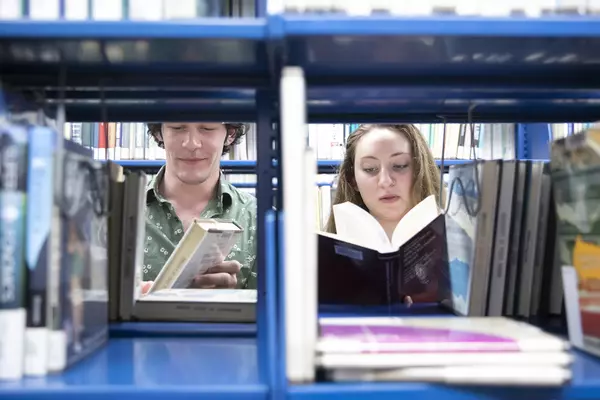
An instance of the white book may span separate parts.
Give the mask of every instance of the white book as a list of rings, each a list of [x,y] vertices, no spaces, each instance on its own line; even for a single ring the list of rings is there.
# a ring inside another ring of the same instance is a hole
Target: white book
[[[497,352],[457,352],[421,353],[417,355],[413,353],[397,353],[343,354],[329,353],[318,355],[317,364],[328,369],[376,369],[383,370],[388,369],[417,367],[476,366],[488,367],[501,366],[527,366],[534,368],[548,366],[557,366],[566,367],[572,364],[574,358],[569,352],[534,352],[530,353],[514,352],[505,353]]]
[[[132,20],[159,21],[163,19],[163,0],[129,0],[129,19]],[[175,4],[181,2],[178,0]]]
[[[306,286],[307,277],[306,268],[311,268],[307,264],[308,260],[307,249],[309,245],[306,240],[308,232],[315,232],[312,223],[315,217],[306,218],[305,210],[307,197],[306,190],[306,148],[308,127],[306,120],[306,89],[303,70],[297,67],[285,67],[282,72],[280,91],[281,105],[280,113],[282,137],[283,178],[285,182],[296,182],[300,184],[284,186],[283,200],[285,213],[284,220],[284,236],[285,258],[284,262],[285,276],[284,288],[285,328],[286,375],[288,380],[295,383],[314,381],[314,363],[309,369],[311,354],[306,342],[306,324],[312,323],[316,328],[316,321],[307,321],[306,300],[317,289]]]
[[[164,19],[170,20],[175,19],[192,19],[197,17],[196,0],[186,0],[170,1],[164,0],[163,7]]]
[[[0,20],[12,20],[19,19],[23,18],[22,0],[0,0]]]
[[[90,18],[89,0],[65,0],[64,7],[65,19],[70,20],[86,20]]]
[[[103,20],[107,21],[122,20],[124,16],[123,15],[123,0],[92,0],[92,18],[95,20]]]
[[[430,195],[407,212],[397,225],[390,240],[383,228],[373,216],[360,207],[350,202],[339,203],[333,206],[333,212],[337,234],[322,234],[335,237],[346,242],[369,248],[384,253],[389,253],[395,251],[438,217],[442,212],[438,206],[434,195]]]
[[[60,17],[60,4],[59,0],[29,0],[29,15],[30,19],[39,20],[58,20]]]
[[[256,322],[256,309],[257,291],[249,289],[163,289],[143,295],[136,303],[134,309],[134,317],[139,320],[170,321],[213,322]]]
[[[516,365],[483,367],[479,366],[439,367],[428,367],[406,368],[378,371],[352,370],[340,370],[332,372],[332,379],[336,381],[390,381],[442,383],[460,385],[489,385],[500,386],[504,385],[517,386],[562,386],[571,379],[572,374],[570,370],[566,368],[549,366],[536,366],[536,367]]]

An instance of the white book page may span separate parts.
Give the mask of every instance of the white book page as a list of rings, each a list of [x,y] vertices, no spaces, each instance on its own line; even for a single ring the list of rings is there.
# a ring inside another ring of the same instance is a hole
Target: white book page
[[[392,238],[392,242],[395,249],[400,247],[433,221],[440,213],[434,195],[430,195],[418,204],[408,211],[398,224],[393,233]]]
[[[390,252],[394,250],[390,241],[386,233],[377,220],[361,207],[349,202],[333,205],[333,211],[337,235],[342,240],[381,252]]]

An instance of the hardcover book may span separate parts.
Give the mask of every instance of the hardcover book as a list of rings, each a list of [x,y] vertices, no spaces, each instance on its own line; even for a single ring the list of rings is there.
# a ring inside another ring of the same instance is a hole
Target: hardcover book
[[[333,210],[337,234],[319,232],[318,245],[318,292],[320,304],[390,305],[405,302],[448,302],[451,298],[445,234],[445,217],[438,207],[434,196],[429,196],[410,210],[397,225],[390,240],[379,223],[365,210],[351,203],[344,203],[333,206]]]

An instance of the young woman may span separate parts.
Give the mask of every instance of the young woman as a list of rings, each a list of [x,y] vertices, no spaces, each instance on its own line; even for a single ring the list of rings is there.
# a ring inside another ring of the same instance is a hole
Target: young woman
[[[432,154],[421,132],[413,125],[372,124],[374,125],[362,125],[347,138],[345,157],[340,167],[336,194],[332,204],[351,202],[368,211],[382,226],[390,239],[397,224],[410,209],[430,195],[434,195],[439,202],[441,186],[440,173]],[[332,233],[336,232],[332,209],[325,230]],[[405,296],[403,302],[410,305],[415,301],[427,300]]]
[[[434,194],[439,203],[439,195],[441,188],[440,173],[432,154],[424,138],[418,129],[412,125],[392,125],[375,124],[371,125],[362,125],[347,138],[345,157],[340,166],[337,189],[333,204],[337,204],[349,201],[362,207],[378,220],[390,238],[397,224],[410,209],[428,196]],[[327,232],[335,233],[335,223],[332,210],[325,228]]]

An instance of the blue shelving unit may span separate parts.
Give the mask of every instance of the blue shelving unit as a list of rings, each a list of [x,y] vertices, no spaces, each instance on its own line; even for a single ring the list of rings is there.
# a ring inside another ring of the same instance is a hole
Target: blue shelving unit
[[[62,374],[41,379],[26,379],[18,382],[0,383],[0,397],[5,400],[20,399],[63,399],[67,400],[116,398],[139,399],[187,399],[194,398],[262,400],[268,398],[269,386],[259,379],[257,363],[258,358],[256,338],[169,338],[165,337],[155,338],[113,338],[105,348]]]
[[[226,173],[253,174],[256,172],[257,162],[248,160],[223,160],[220,164],[222,170]],[[114,161],[126,168],[133,169],[139,169],[151,172],[156,172],[165,164],[164,160],[116,160]],[[317,162],[318,172],[324,174],[336,173],[339,167],[340,161],[334,160],[320,160]],[[451,165],[463,163],[467,162],[467,160],[460,160],[450,159],[448,160],[444,160],[443,165],[448,168]],[[441,160],[437,160],[437,164],[441,166],[442,164]],[[276,161],[272,165],[277,166]]]
[[[151,399],[204,398],[266,399],[301,398],[319,399],[340,396],[351,398],[479,399],[483,398],[528,399],[595,399],[600,391],[600,362],[577,353],[572,384],[557,390],[465,388],[423,384],[312,384],[288,386],[284,378],[282,325],[285,318],[279,288],[283,214],[273,212],[272,180],[280,175],[272,160],[280,157],[272,142],[282,139],[274,124],[278,118],[278,76],[283,65],[300,65],[306,73],[308,110],[311,122],[416,121],[420,122],[467,121],[469,110],[473,121],[538,123],[591,121],[599,118],[600,78],[595,60],[600,52],[600,19],[571,17],[526,19],[432,17],[428,18],[309,16],[274,16],[252,19],[203,19],[191,22],[14,22],[0,21],[0,76],[6,89],[15,91],[32,103],[42,103],[51,114],[60,98],[64,98],[68,121],[133,121],[196,120],[257,121],[257,163],[244,166],[257,173],[259,290],[256,337],[252,326],[203,326],[191,324],[134,324],[114,326],[108,347],[63,374],[42,379],[0,384],[0,399],[24,398],[95,399],[118,397]],[[533,146],[546,146],[547,136],[527,125],[519,143],[519,157],[537,154]],[[230,164],[228,169],[242,168],[242,164]],[[129,167],[140,167],[139,161],[131,161]],[[258,13],[264,16],[264,0]]]

